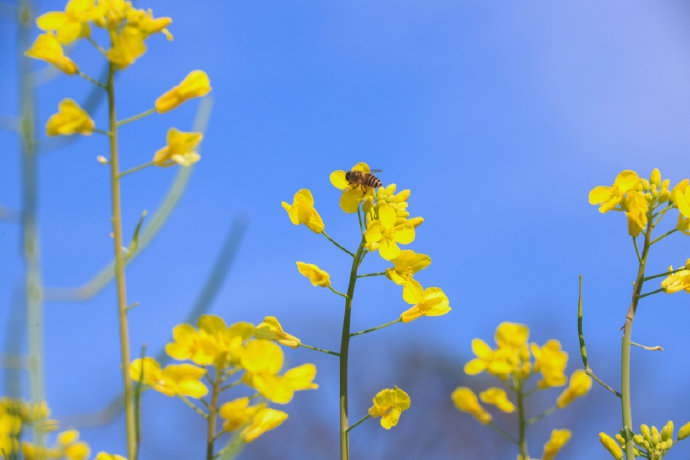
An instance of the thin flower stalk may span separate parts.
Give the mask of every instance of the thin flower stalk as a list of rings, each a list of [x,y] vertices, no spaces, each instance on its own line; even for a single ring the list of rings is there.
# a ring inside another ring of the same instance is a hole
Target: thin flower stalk
[[[222,382],[220,377],[217,374],[215,379],[208,378],[210,379],[212,386],[212,390],[210,406],[210,412],[208,417],[207,442],[206,460],[213,460],[214,456],[214,442],[216,437],[215,433],[216,427],[216,421],[218,409],[218,399]]]

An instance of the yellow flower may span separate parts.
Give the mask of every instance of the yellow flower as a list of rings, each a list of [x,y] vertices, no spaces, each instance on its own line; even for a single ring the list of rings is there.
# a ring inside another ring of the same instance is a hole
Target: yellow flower
[[[531,370],[529,349],[526,342],[529,336],[529,330],[526,325],[504,322],[496,328],[494,339],[498,346],[497,350],[492,350],[483,340],[475,338],[472,342],[472,349],[477,357],[466,364],[464,370],[469,375],[475,375],[485,370],[492,375],[502,379],[507,378],[511,373],[520,378],[526,377]]]
[[[397,425],[402,411],[406,410],[410,407],[411,401],[409,396],[401,389],[396,386],[392,389],[384,389],[377,393],[373,400],[374,405],[368,410],[368,414],[372,417],[381,417],[380,423],[383,428],[388,430],[392,427]]]
[[[76,40],[90,35],[89,21],[93,19],[96,9],[93,0],[70,0],[67,4],[64,12],[49,12],[38,17],[36,21],[38,27],[45,31],[51,31],[55,32],[59,41],[63,44],[69,44]]]
[[[599,212],[605,213],[613,209],[622,201],[625,194],[637,187],[641,180],[635,171],[625,170],[618,174],[612,187],[602,186],[598,186],[591,190],[589,194],[589,203],[594,205],[601,204]]]
[[[313,286],[329,287],[331,284],[330,279],[330,275],[326,272],[322,270],[317,266],[313,264],[309,264],[297,261],[297,262],[299,272],[304,276],[309,278]]]
[[[172,36],[166,28],[172,21],[172,19],[168,17],[154,18],[151,9],[146,10],[130,8],[132,9],[127,10],[127,27],[132,27],[138,29],[143,35],[146,38],[151,35],[160,32],[164,34],[169,41],[172,40]]]
[[[492,421],[492,416],[480,405],[476,396],[470,388],[466,387],[457,387],[452,394],[452,399],[457,409],[461,411],[470,413],[473,416],[482,424],[487,424]]]
[[[272,340],[280,344],[294,348],[297,348],[301,342],[298,338],[284,332],[281,325],[275,317],[271,316],[267,316],[262,323],[257,326],[254,332],[255,338],[263,340]]]
[[[375,196],[375,192],[373,188],[369,187],[364,192],[359,184],[350,184],[346,178],[346,171],[338,170],[331,173],[330,178],[331,183],[337,188],[343,191],[340,200],[340,205],[344,212],[349,213],[356,213],[359,208],[360,203],[365,200],[373,200]],[[365,173],[369,173],[371,168],[365,163],[359,162],[350,171],[359,171]]]
[[[45,128],[49,136],[65,135],[69,135],[77,133],[84,135],[90,135],[93,131],[95,127],[94,121],[90,118],[88,113],[84,110],[72,99],[66,98],[59,103],[59,108],[58,112],[50,117]]]
[[[103,451],[102,451],[97,454],[95,460],[128,460],[124,457],[116,454],[110,454]]]
[[[571,375],[568,388],[565,389],[557,399],[557,404],[559,408],[563,408],[569,405],[577,398],[586,395],[591,388],[592,384],[592,379],[588,376],[584,370],[578,369]]]
[[[78,71],[78,67],[72,60],[65,55],[61,45],[57,38],[51,33],[45,33],[38,36],[30,50],[26,51],[25,55],[29,57],[45,61],[53,65],[63,72],[69,75],[75,75]]]
[[[245,426],[259,410],[263,409],[267,405],[264,403],[253,406],[249,406],[249,397],[241,397],[223,404],[219,410],[219,414],[225,421],[223,424],[223,430],[227,432],[232,432]]]
[[[9,455],[17,452],[19,447],[18,438],[20,432],[22,428],[22,420],[18,415],[9,413],[0,412],[0,453],[4,451],[8,458],[13,458]]]
[[[202,139],[203,135],[201,133],[193,132],[188,133],[179,131],[175,128],[170,128],[167,134],[167,145],[156,152],[153,159],[154,164],[161,167],[166,167],[174,165],[176,163],[186,167],[195,163],[200,160],[200,155],[194,150]]]
[[[507,413],[511,413],[515,410],[515,406],[508,398],[506,393],[503,389],[496,387],[492,387],[480,393],[479,397],[483,403],[491,404],[495,406],[502,411]]]
[[[688,422],[680,428],[678,435],[678,440],[682,440],[686,438],[690,435],[690,422]]]
[[[304,223],[308,228],[316,233],[321,233],[324,229],[324,224],[319,214],[314,208],[314,200],[309,189],[301,189],[294,195],[293,206],[283,201],[282,204],[283,208],[287,211],[293,224],[298,225]]]
[[[674,293],[683,290],[690,293],[690,269],[685,269],[670,275],[661,282],[661,288],[663,288],[665,293]],[[673,271],[673,267],[670,265],[668,272]]]
[[[390,261],[394,264],[394,267],[388,268],[385,272],[387,278],[399,285],[406,285],[411,281],[414,274],[430,265],[431,259],[428,255],[415,253],[413,250],[402,250],[398,256]]]
[[[367,225],[365,236],[369,249],[374,250],[378,249],[381,256],[387,260],[391,260],[399,256],[401,251],[396,243],[408,244],[415,240],[415,228],[411,223],[407,222],[400,224],[396,224],[396,212],[390,205],[383,203],[376,205],[377,213],[377,219],[370,221]]]
[[[526,325],[507,322],[502,322],[496,329],[494,337],[496,344],[501,348],[518,349],[522,347],[526,344],[529,337],[529,329]]]
[[[93,20],[94,24],[98,27],[109,29],[111,31],[115,31],[120,28],[130,12],[134,9],[130,1],[126,0],[97,0],[97,13]]]
[[[246,443],[251,442],[264,433],[280,425],[288,418],[288,414],[284,412],[270,408],[263,408],[254,415],[250,424],[242,430],[241,435],[242,440]]]
[[[538,383],[538,388],[545,388],[564,385],[567,379],[564,373],[567,363],[568,356],[567,352],[561,350],[561,345],[559,341],[552,339],[540,348],[535,344],[531,344],[530,348],[535,358],[535,363],[534,370],[541,372],[542,378]]]
[[[170,365],[161,370],[160,364],[154,359],[150,357],[146,357],[142,359],[137,359],[132,362],[130,366],[131,379],[150,386],[155,390],[160,392],[168,396],[182,395],[196,398],[200,398],[206,395],[208,391],[207,387],[199,381],[206,373],[205,369],[190,364]]]
[[[552,460],[565,444],[570,440],[571,436],[571,432],[566,429],[554,429],[552,431],[550,439],[545,443],[544,448],[544,452],[541,460]]]
[[[66,457],[70,460],[86,460],[90,454],[90,449],[87,443],[78,440],[79,436],[79,432],[76,430],[68,430],[59,434],[57,440],[58,446],[56,448],[62,452],[62,456]]]
[[[682,181],[673,188],[671,195],[672,200],[680,212],[680,214],[687,218],[690,218],[690,188],[688,185],[690,181],[687,179],[685,179]]]
[[[145,36],[139,29],[132,27],[125,27],[113,37],[111,48],[107,52],[107,59],[114,64],[117,68],[121,70],[129,66],[137,59],[146,52],[147,47],[144,43]]]
[[[195,70],[188,74],[181,83],[162,95],[155,102],[155,108],[160,113],[164,113],[170,111],[189,99],[206,95],[211,90],[209,78],[206,73],[200,70]]]
[[[621,460],[623,457],[623,453],[620,447],[613,438],[612,438],[605,433],[599,432],[599,437],[602,444],[616,460]]]
[[[622,205],[626,212],[629,234],[634,237],[638,236],[640,232],[646,228],[647,224],[647,214],[649,207],[649,203],[642,192],[632,191],[625,196]]]
[[[434,287],[423,289],[420,283],[413,279],[407,283],[403,292],[403,297],[406,302],[415,305],[401,314],[401,319],[404,324],[422,316],[439,316],[444,315],[451,310],[448,298],[440,288]]]

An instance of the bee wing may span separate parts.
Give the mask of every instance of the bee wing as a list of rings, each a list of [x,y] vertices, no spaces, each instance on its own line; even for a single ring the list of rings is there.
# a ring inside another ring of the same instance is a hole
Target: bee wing
[[[369,173],[382,173],[383,171],[384,170],[378,169],[370,169]]]

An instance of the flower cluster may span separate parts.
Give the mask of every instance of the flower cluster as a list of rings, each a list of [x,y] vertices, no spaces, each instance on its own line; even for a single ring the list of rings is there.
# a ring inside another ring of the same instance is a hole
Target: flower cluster
[[[154,358],[149,357],[133,360],[130,369],[132,379],[168,396],[177,396],[192,404],[187,398],[200,399],[211,393],[211,400],[215,402],[222,390],[243,384],[267,400],[279,404],[285,404],[291,401],[295,391],[314,389],[318,387],[313,381],[317,370],[313,364],[304,364],[282,372],[284,356],[278,343],[289,346],[299,343],[299,339],[284,332],[276,317],[267,317],[264,322],[256,327],[250,323],[240,322],[227,326],[222,318],[212,315],[204,315],[199,318],[197,325],[183,324],[176,326],[173,331],[173,342],[166,344],[166,352],[172,358],[179,361],[192,361],[179,364],[171,364],[163,368]],[[226,433],[240,430],[240,435],[244,442],[251,442],[263,433],[277,426],[287,418],[286,413],[267,407],[266,403],[250,405],[250,397],[241,397],[223,404],[218,412],[225,421],[223,426]],[[204,407],[212,407],[211,403],[205,402]],[[208,418],[213,414],[203,414]],[[194,406],[198,412],[202,410]]]
[[[568,354],[561,349],[561,344],[556,339],[549,340],[541,347],[535,343],[528,344],[529,330],[526,325],[504,322],[497,327],[494,338],[497,346],[494,350],[485,342],[478,338],[472,340],[472,349],[476,357],[464,366],[465,374],[475,375],[484,371],[499,379],[503,387],[492,387],[480,393],[478,398],[469,387],[457,387],[452,395],[453,402],[459,410],[470,414],[482,424],[489,424],[495,427],[492,416],[479,402],[491,405],[506,413],[514,413],[517,406],[509,399],[506,389],[512,392],[518,401],[538,390],[543,390],[568,384],[564,391],[559,395],[554,406],[541,415],[536,416],[532,420],[538,420],[552,412],[566,407],[579,397],[584,396],[591,389],[592,379],[582,370],[577,370],[571,374],[569,381],[565,373],[568,358]],[[551,459],[570,438],[570,432],[566,430],[554,430],[550,439],[545,446],[543,459]],[[538,375],[540,378],[533,389],[528,389],[527,384],[531,377]],[[519,414],[521,427],[531,424],[524,418],[525,414],[521,410]]]
[[[674,441],[673,437],[674,425],[670,420],[660,431],[654,426],[650,428],[643,423],[640,427],[640,434],[633,435],[633,441],[634,445],[633,450],[636,458],[640,457],[650,460],[661,460],[676,443],[686,438],[690,435],[690,422],[686,423],[679,431],[678,436]],[[622,460],[625,448],[625,440],[622,434],[615,434],[615,440],[605,433],[601,432],[599,435],[601,443],[610,454],[617,460]]]

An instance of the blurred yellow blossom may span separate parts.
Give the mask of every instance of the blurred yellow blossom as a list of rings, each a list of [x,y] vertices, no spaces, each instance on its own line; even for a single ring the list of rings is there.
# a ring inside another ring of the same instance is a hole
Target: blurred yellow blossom
[[[57,440],[59,450],[62,451],[64,456],[71,460],[84,460],[88,458],[90,454],[90,449],[87,443],[78,440],[79,436],[79,432],[76,430],[68,430],[59,434]]]
[[[89,21],[93,19],[96,9],[93,0],[69,0],[63,12],[52,11],[44,14],[37,18],[36,23],[39,28],[45,31],[54,31],[58,40],[63,44],[69,44],[74,41],[90,35],[90,30]]]
[[[53,65],[66,74],[71,75],[78,73],[78,67],[71,59],[64,55],[63,49],[59,41],[53,34],[48,32],[38,36],[33,45],[25,54],[29,57],[45,61]]]
[[[415,240],[415,227],[407,221],[401,224],[396,224],[396,214],[394,208],[385,203],[376,205],[376,219],[372,220],[368,222],[365,236],[369,250],[374,250],[378,249],[381,256],[387,260],[391,260],[399,256],[401,251],[397,244],[408,244]]]
[[[690,422],[687,423],[681,427],[678,433],[678,440],[682,440],[686,438],[690,435]]]
[[[247,425],[254,415],[267,405],[264,403],[253,406],[249,406],[250,401],[248,397],[241,397],[225,403],[219,408],[219,415],[225,420],[223,424],[223,430],[227,432],[232,432]]]
[[[544,452],[542,456],[541,460],[553,460],[556,455],[562,448],[571,438],[571,432],[566,429],[553,429],[551,435],[551,436],[544,446]]]
[[[515,410],[515,406],[508,398],[506,392],[502,388],[496,387],[492,387],[480,393],[479,397],[483,403],[491,404],[495,406],[502,411],[507,413],[511,413]]]
[[[412,279],[406,286],[403,292],[403,297],[406,302],[415,305],[402,313],[400,319],[405,323],[412,321],[422,316],[439,316],[444,315],[450,311],[449,300],[443,291],[437,287],[433,287],[424,289],[418,281]]]
[[[97,454],[95,460],[128,460],[124,457],[116,454],[110,454],[103,451],[102,451]]]
[[[521,378],[525,377],[529,374],[531,367],[529,350],[527,344],[527,340],[529,336],[529,329],[525,325],[507,322],[502,322],[497,328],[494,335],[494,339],[498,346],[496,350],[492,350],[485,342],[477,338],[472,340],[472,349],[477,357],[466,364],[464,370],[469,375],[475,375],[485,370],[490,374],[502,379],[507,377],[511,374]]]
[[[144,54],[147,48],[144,42],[145,37],[139,29],[131,27],[125,27],[115,35],[112,40],[112,46],[107,52],[107,56],[108,60],[121,70],[129,66],[137,59]]]
[[[163,113],[170,111],[189,99],[206,95],[211,90],[209,78],[206,73],[200,70],[196,70],[189,73],[181,83],[159,97],[155,102],[156,112]]]
[[[294,348],[298,348],[301,341],[296,337],[284,332],[281,325],[275,317],[271,316],[267,316],[262,323],[259,324],[255,329],[254,334],[257,339],[268,340],[272,340],[280,344]]]
[[[599,432],[599,437],[602,444],[616,460],[621,460],[623,457],[623,452],[620,447],[616,441],[605,433]]]
[[[616,178],[612,187],[604,186],[598,186],[591,190],[589,194],[589,203],[594,205],[601,204],[599,212],[605,213],[613,209],[621,203],[625,194],[637,187],[641,180],[635,171],[623,170]]]
[[[411,250],[402,250],[399,255],[391,260],[395,267],[387,268],[385,272],[387,278],[399,285],[406,285],[413,279],[413,275],[423,269],[429,266],[431,262],[431,258],[427,255],[423,254],[418,254]]]
[[[452,399],[457,409],[469,413],[477,419],[481,424],[488,424],[492,419],[491,414],[486,411],[480,404],[474,392],[469,387],[457,387],[452,394]]]
[[[571,375],[568,388],[565,389],[557,399],[557,405],[559,408],[563,408],[569,405],[577,398],[586,395],[591,388],[592,384],[592,379],[584,370],[578,369]]]
[[[84,135],[90,135],[93,131],[95,127],[94,121],[90,118],[88,113],[84,110],[72,99],[66,98],[60,102],[58,107],[59,111],[50,117],[46,126],[46,131],[49,136],[65,135],[69,135],[77,133]]]
[[[534,370],[541,372],[542,378],[538,383],[538,388],[544,388],[564,385],[567,379],[564,373],[567,364],[568,356],[567,352],[561,350],[561,345],[558,340],[552,339],[545,343],[541,348],[536,344],[531,344],[530,348],[535,358]]]
[[[406,392],[396,386],[392,389],[388,388],[384,389],[377,393],[373,400],[374,405],[368,409],[368,414],[372,417],[381,417],[380,423],[383,428],[388,429],[397,425],[402,411],[406,410],[410,407],[411,401]]]
[[[299,272],[304,276],[309,278],[313,286],[329,287],[331,285],[330,278],[329,274],[321,269],[317,266],[313,264],[309,264],[298,261],[297,264]]]
[[[647,214],[649,207],[649,203],[642,192],[632,191],[628,193],[623,201],[623,208],[626,212],[628,224],[628,230],[630,235],[635,237],[639,235],[641,231],[645,229],[647,225]]]
[[[166,27],[172,23],[172,19],[168,17],[164,17],[154,18],[151,8],[147,10],[131,8],[127,12],[127,22],[126,27],[130,27],[135,28],[140,31],[145,38],[147,38],[151,35],[157,33],[163,33],[170,42],[173,38],[172,36]]]
[[[314,200],[310,190],[306,189],[301,189],[294,195],[293,206],[283,201],[282,204],[283,208],[287,211],[293,224],[299,225],[303,223],[310,229],[316,233],[321,233],[324,229],[324,224],[319,214],[314,208]]]
[[[154,164],[161,167],[167,167],[175,164],[179,164],[186,167],[199,161],[200,155],[194,150],[202,139],[203,135],[197,132],[182,132],[174,128],[170,128],[167,134],[167,145],[156,152],[153,159]]]
[[[282,424],[288,417],[287,413],[267,407],[260,410],[253,416],[249,425],[242,430],[241,435],[242,440],[247,443],[251,442],[264,433]]]
[[[181,395],[196,398],[200,398],[204,396],[208,393],[208,389],[200,380],[206,373],[205,369],[187,363],[176,365],[168,365],[165,369],[161,369],[160,365],[154,358],[148,357],[141,359],[137,359],[132,362],[130,366],[131,378],[144,384],[150,386],[155,390],[169,396]]]

